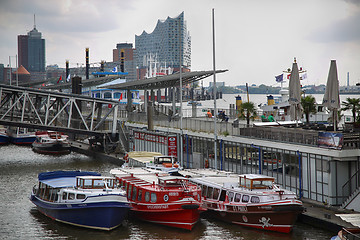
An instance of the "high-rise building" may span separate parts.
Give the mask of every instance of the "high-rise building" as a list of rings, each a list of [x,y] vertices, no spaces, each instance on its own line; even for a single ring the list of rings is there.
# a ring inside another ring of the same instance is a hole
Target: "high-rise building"
[[[42,34],[36,28],[35,21],[34,17],[34,28],[25,35],[18,35],[18,54],[19,58],[18,61],[20,67],[21,65],[33,75],[36,76],[40,76],[45,75],[45,39],[42,39]]]
[[[184,11],[180,15],[174,18],[169,17],[165,20],[158,20],[156,27],[152,33],[146,33],[145,31],[140,35],[135,35],[136,61],[137,66],[139,69],[139,73],[141,79],[145,74],[143,70],[149,66],[149,59],[156,62],[158,66],[171,67],[176,71],[179,71],[180,65],[180,60],[184,71],[189,71],[191,66],[191,38],[189,33],[187,30],[186,22],[184,19]]]
[[[118,67],[119,65],[118,71],[124,72],[128,72],[128,76],[127,74],[126,79],[128,81],[133,81],[137,79],[136,75],[136,71],[135,58],[134,59],[135,54],[135,50],[132,43],[118,43],[115,50],[114,48],[113,51],[113,61]]]

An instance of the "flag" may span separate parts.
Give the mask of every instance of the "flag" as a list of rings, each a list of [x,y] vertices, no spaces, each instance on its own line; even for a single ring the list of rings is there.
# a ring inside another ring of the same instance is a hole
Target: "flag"
[[[288,74],[287,77],[287,79],[290,79],[291,74]]]
[[[304,73],[302,76],[302,80],[305,80],[307,77],[307,73]]]
[[[59,80],[58,78],[57,85],[61,80],[62,82],[62,76],[60,74]]]
[[[282,82],[283,80],[283,74],[280,75],[276,76],[275,75],[276,81],[277,82]]]
[[[120,96],[119,101],[123,99],[123,93],[121,93]]]
[[[113,72],[117,72],[117,67],[114,67],[112,71]]]
[[[66,82],[70,82],[70,73],[67,77]]]

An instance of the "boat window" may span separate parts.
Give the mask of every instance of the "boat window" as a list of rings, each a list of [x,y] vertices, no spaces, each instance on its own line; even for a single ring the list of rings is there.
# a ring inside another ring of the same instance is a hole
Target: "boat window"
[[[253,183],[253,189],[264,189],[268,188],[272,186],[272,181],[270,180],[254,180]]]
[[[158,200],[157,199],[156,193],[151,193],[151,202],[154,203]]]
[[[219,196],[220,190],[216,188],[214,188],[213,193],[213,199],[217,200]]]
[[[85,179],[84,182],[84,188],[92,188],[92,180],[90,179]]]
[[[67,200],[67,194],[68,193],[64,192],[63,191],[62,200]]]
[[[249,202],[249,196],[247,195],[243,195],[242,200],[242,202]]]
[[[229,202],[232,202],[234,198],[234,193],[232,192],[228,192],[228,198]]]
[[[206,197],[206,192],[207,186],[206,185],[202,185],[202,196],[205,197]]]
[[[74,200],[75,198],[75,194],[73,193],[69,193],[68,196],[69,201],[70,200]]]
[[[252,196],[251,198],[251,202],[254,203],[260,203],[260,198],[256,196]]]
[[[86,195],[84,194],[77,194],[76,197],[78,199],[85,199]]]
[[[55,195],[55,202],[57,202],[59,197],[59,196],[58,192],[59,193],[58,191]]]
[[[103,180],[101,179],[95,179],[93,180],[94,184],[93,182],[94,186],[94,188],[104,188],[104,184],[105,185]]]
[[[208,198],[212,198],[213,191],[213,187],[208,187],[207,191],[207,195],[205,196]]]
[[[137,189],[134,185],[133,189],[132,198],[133,201],[137,200],[136,199]]]
[[[145,201],[148,202],[150,201],[150,193],[149,192],[145,192]]]
[[[114,188],[114,180],[112,179],[107,179],[106,182],[107,187],[110,188]]]
[[[226,191],[224,190],[222,190],[221,193],[219,200],[220,201],[225,201],[226,199]]]
[[[234,202],[235,201],[236,202],[240,202],[241,196],[241,194],[237,193],[236,193]]]
[[[138,195],[138,201],[141,201],[142,199],[142,190],[139,190]]]
[[[128,187],[128,197],[127,195],[128,199],[131,199],[131,192],[132,188],[130,184]]]
[[[77,186],[81,188],[84,188],[84,180],[82,179],[77,179]]]

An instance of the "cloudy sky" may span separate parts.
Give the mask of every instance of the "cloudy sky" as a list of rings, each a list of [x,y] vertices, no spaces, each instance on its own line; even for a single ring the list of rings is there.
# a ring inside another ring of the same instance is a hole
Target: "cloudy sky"
[[[216,69],[229,69],[227,73],[217,74],[217,81],[223,81],[229,86],[241,85],[246,83],[255,84],[277,85],[274,77],[290,67],[295,56],[299,65],[306,69],[308,78],[302,84],[326,84],[331,59],[336,59],[340,84],[345,86],[347,72],[350,72],[350,85],[360,82],[360,0],[198,0],[184,0],[180,1],[166,0],[42,0],[0,0],[0,63],[8,64],[10,55],[14,67],[17,50],[17,35],[24,35],[33,28],[33,15],[36,14],[36,26],[46,40],[46,64],[57,64],[64,68],[66,58],[72,67],[85,62],[85,48],[90,47],[90,62],[112,61],[112,49],[116,48],[116,44],[122,42],[135,43],[135,35],[140,35],[144,30],[149,33],[153,31],[158,20],[178,16],[183,10],[192,41],[192,70],[212,70],[212,8],[215,8],[216,60]],[[206,87],[213,78],[208,78],[203,82]]]

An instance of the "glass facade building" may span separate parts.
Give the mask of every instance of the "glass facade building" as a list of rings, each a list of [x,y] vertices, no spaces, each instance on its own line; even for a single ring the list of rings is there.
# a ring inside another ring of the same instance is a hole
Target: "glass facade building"
[[[148,55],[153,56],[156,61],[161,65],[165,65],[169,67],[176,68],[180,68],[180,60],[182,66],[189,69],[191,66],[191,38],[189,33],[187,30],[186,22],[184,19],[184,11],[179,16],[172,18],[169,17],[165,20],[158,20],[156,27],[152,33],[146,33],[145,31],[140,35],[135,35],[135,45],[137,54],[136,61],[137,65],[139,68],[147,66],[146,59]]]

